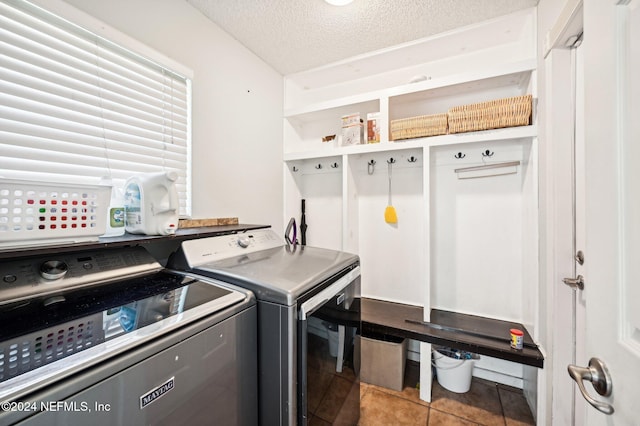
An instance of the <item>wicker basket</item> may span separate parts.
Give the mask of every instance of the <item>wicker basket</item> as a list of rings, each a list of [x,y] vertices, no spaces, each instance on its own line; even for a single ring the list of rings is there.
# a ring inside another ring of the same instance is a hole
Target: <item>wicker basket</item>
[[[458,133],[491,129],[526,125],[530,124],[532,109],[532,95],[527,95],[509,98],[499,99],[491,101],[455,107],[451,108],[448,113],[448,117],[449,133]]]
[[[391,140],[398,140],[439,135],[443,135],[447,133],[447,113],[442,114],[426,115],[413,117],[402,119],[392,120],[390,124]]]

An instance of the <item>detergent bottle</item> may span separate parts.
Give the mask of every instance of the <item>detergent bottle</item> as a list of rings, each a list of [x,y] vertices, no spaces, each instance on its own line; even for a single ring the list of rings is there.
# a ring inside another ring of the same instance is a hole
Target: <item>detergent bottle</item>
[[[125,218],[124,197],[122,191],[122,189],[116,186],[112,186],[111,199],[110,203],[107,209],[107,222],[106,231],[103,237],[122,236],[125,232]]]
[[[167,235],[174,234],[178,228],[179,212],[179,201],[176,187],[177,173],[171,172],[150,173],[129,178],[125,185],[125,201],[126,231],[135,234],[158,235]]]
[[[106,185],[111,186],[111,193],[110,202],[106,209],[106,224],[105,233],[100,237],[109,237],[120,236],[125,233],[125,220],[124,197],[122,190],[119,186],[114,185],[110,177],[103,177],[101,181],[101,185]]]

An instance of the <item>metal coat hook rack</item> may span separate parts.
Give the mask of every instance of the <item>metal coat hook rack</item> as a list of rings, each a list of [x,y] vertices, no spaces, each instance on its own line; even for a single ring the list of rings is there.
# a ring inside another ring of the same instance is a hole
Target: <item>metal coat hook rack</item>
[[[375,170],[375,165],[377,164],[376,160],[372,159],[367,162],[367,172],[369,175],[373,175]],[[418,157],[412,155],[406,159],[408,163],[417,163],[418,161]],[[389,157],[386,161],[388,165],[395,164],[396,164],[398,160],[397,159],[393,157]]]
[[[522,163],[519,161],[509,161],[511,162],[506,162],[490,164],[479,166],[474,166],[455,169],[454,172],[457,173],[482,170],[502,168],[518,166]]]
[[[485,177],[490,177],[517,173],[517,167],[521,165],[521,161],[510,161],[508,162],[495,163],[478,166],[474,166],[455,169],[454,171],[458,176],[459,179],[469,179]],[[493,170],[496,169],[496,172],[485,172],[488,170]]]
[[[493,163],[484,163],[485,159],[493,157],[495,152],[488,149],[481,151],[482,160],[484,164],[479,166],[474,166],[458,168],[453,171],[458,175],[458,179],[469,179],[491,177],[512,174],[516,174],[521,163],[521,161],[509,161]],[[453,156],[459,159],[464,158],[464,154],[460,153],[460,152]]]
[[[458,159],[462,159],[466,157],[466,154],[461,153],[463,152],[458,152],[458,153],[454,155],[454,158]]]

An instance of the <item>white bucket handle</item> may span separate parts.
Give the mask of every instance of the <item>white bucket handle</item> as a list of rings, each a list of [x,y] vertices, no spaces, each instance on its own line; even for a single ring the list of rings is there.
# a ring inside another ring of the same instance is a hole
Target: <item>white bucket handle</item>
[[[461,366],[467,361],[473,362],[475,360],[471,359],[459,359],[460,363],[456,364],[452,366],[445,367],[436,365],[433,360],[431,362],[432,366],[436,367],[436,368],[444,370],[448,370],[457,368]],[[450,359],[455,360],[455,358],[449,357],[441,353],[436,350],[433,351],[434,357],[434,359],[436,354],[440,355],[439,359],[445,357]]]

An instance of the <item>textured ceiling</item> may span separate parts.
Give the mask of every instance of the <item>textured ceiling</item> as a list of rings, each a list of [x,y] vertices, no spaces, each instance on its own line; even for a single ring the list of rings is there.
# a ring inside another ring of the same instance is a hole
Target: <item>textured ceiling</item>
[[[341,7],[330,6],[323,0],[185,0],[197,9],[278,71],[284,75],[306,70],[354,56],[411,41],[537,5],[538,0],[355,0],[349,5]]]

